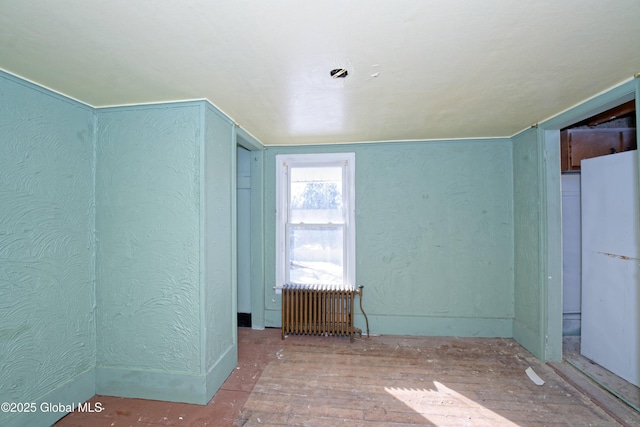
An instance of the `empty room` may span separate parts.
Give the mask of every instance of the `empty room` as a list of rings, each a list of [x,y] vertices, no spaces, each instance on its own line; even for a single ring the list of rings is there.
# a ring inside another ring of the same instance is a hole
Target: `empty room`
[[[544,2],[399,0],[309,1],[278,0],[214,1],[0,1],[0,425],[5,426],[339,426],[640,426],[640,202],[636,122],[640,92],[640,4],[637,0]]]

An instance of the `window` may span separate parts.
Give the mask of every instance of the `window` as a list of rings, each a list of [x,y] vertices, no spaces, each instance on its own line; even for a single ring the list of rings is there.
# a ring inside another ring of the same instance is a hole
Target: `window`
[[[355,153],[335,153],[331,154],[276,155],[277,172],[276,176],[277,194],[276,257],[276,290],[285,284],[324,285],[330,288],[355,288]]]

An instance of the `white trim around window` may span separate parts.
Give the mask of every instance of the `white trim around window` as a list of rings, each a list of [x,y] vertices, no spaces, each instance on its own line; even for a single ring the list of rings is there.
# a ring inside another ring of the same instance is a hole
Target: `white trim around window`
[[[321,154],[298,154],[276,155],[276,294],[286,284],[293,283],[355,289],[355,153],[325,153]],[[320,197],[313,190],[319,188],[324,189],[324,196]],[[322,198],[327,199],[322,201],[306,200],[313,198]],[[300,208],[301,203],[306,204],[309,209]],[[327,196],[326,188],[330,189],[331,195]],[[306,182],[304,176],[310,177]],[[315,256],[322,258],[315,260]],[[304,249],[316,247],[311,250]]]

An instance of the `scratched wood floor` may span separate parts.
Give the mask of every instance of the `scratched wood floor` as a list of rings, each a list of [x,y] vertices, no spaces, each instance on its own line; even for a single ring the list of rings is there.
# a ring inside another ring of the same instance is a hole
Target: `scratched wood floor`
[[[266,366],[233,426],[561,426],[616,426],[620,424],[554,372],[552,368],[539,362],[513,339],[500,339],[383,336],[359,339],[351,345],[347,338],[291,336],[282,341]],[[546,383],[541,386],[535,385],[524,372],[530,366]]]
[[[555,370],[565,369],[560,377],[549,365],[541,364],[512,339],[466,339],[427,337],[382,336],[358,339],[352,344],[348,338],[293,336],[281,341],[279,329],[255,330],[240,328],[238,332],[239,364],[208,405],[197,405],[103,396],[95,396],[90,402],[100,402],[105,409],[102,413],[71,413],[55,424],[60,427],[180,426],[184,427],[211,426],[441,426],[640,426],[640,418],[635,411],[605,412],[566,381],[572,381],[582,390],[589,386],[565,363],[554,365]],[[529,365],[546,383],[537,387],[524,372]],[[606,401],[606,396],[599,396],[597,402]]]

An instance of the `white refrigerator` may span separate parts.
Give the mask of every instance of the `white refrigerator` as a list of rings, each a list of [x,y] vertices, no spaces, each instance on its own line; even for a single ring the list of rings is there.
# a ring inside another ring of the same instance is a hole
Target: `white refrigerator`
[[[631,383],[640,386],[640,226],[638,187],[638,151],[630,151],[581,161],[582,259],[582,303],[581,354]]]

